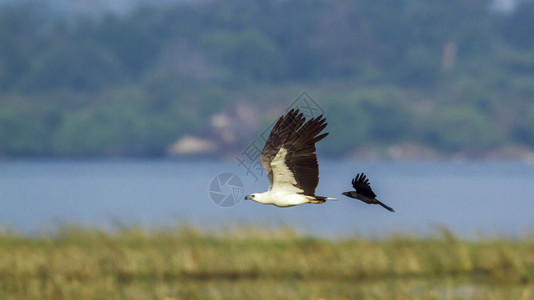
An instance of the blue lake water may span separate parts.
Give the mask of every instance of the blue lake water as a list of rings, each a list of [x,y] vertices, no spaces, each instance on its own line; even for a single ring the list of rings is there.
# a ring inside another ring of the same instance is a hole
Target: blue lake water
[[[266,175],[256,172],[248,174],[234,161],[187,160],[123,160],[69,161],[0,161],[0,226],[19,232],[38,233],[54,229],[63,224],[76,224],[106,228],[134,224],[141,227],[170,227],[182,224],[191,224],[206,230],[228,228],[234,225],[269,226],[274,227],[288,225],[303,233],[325,237],[339,237],[359,235],[376,236],[398,232],[418,233],[425,234],[435,232],[437,227],[444,226],[460,236],[496,235],[519,236],[534,232],[534,165],[517,162],[366,162],[322,159],[320,163],[321,178],[316,194],[340,198],[321,205],[310,204],[288,208],[279,208],[242,200],[232,207],[220,207],[212,201],[209,190],[212,180],[221,173],[234,173],[242,180],[244,188],[242,199],[246,194],[265,191],[267,187]],[[376,205],[367,205],[359,201],[343,197],[340,193],[351,189],[350,179],[361,170],[367,174],[379,199],[397,210],[392,213]],[[227,186],[222,186],[221,194],[235,192]],[[251,174],[258,176],[257,183]]]

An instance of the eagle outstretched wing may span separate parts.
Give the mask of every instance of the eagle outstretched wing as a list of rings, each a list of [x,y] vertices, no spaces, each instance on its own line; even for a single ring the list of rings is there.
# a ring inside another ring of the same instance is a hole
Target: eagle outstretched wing
[[[286,186],[290,183],[295,187],[299,188],[306,195],[314,195],[319,179],[319,173],[315,143],[321,140],[329,134],[327,133],[320,134],[323,129],[327,126],[326,119],[321,116],[313,118],[306,122],[306,120],[298,109],[292,109],[278,120],[274,126],[263,150],[260,160],[268,175],[271,189],[276,186],[280,187]]]

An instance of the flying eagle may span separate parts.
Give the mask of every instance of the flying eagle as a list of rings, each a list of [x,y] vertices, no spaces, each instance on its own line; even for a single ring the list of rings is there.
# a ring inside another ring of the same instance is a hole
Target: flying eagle
[[[268,191],[261,193],[254,193],[246,196],[245,200],[252,200],[264,204],[270,204],[280,207],[288,207],[308,203],[322,204],[327,200],[337,200],[333,198],[314,195],[319,181],[319,172],[315,144],[326,137],[328,133],[319,134],[327,125],[326,120],[322,115],[307,121],[301,112],[297,109],[293,109],[278,119],[272,130],[263,149],[260,160],[268,176],[270,186]]]
[[[395,213],[394,209],[388,206],[376,199],[376,195],[373,191],[370,185],[369,181],[364,173],[358,173],[354,179],[352,180],[352,184],[355,191],[345,192],[341,194],[353,198],[358,199],[368,204],[378,204],[390,211]]]

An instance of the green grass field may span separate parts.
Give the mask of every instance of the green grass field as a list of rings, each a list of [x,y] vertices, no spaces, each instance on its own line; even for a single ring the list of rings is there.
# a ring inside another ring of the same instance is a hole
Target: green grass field
[[[431,237],[422,237],[403,234],[380,238],[354,238],[328,240],[304,236],[287,229],[267,230],[242,228],[206,234],[190,228],[146,231],[134,228],[119,229],[111,233],[94,229],[66,228],[56,233],[32,237],[6,232],[0,233],[0,299],[257,299],[534,299],[534,237],[528,236],[516,239],[496,238],[482,238],[472,241],[458,239],[446,230],[441,230]]]

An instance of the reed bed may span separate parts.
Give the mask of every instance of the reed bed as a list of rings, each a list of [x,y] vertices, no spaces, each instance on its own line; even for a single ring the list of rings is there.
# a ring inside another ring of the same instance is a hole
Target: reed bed
[[[238,228],[217,232],[204,232],[183,226],[175,230],[144,230],[137,228],[122,228],[112,231],[72,227],[63,228],[54,233],[30,236],[7,232],[0,233],[0,299],[256,299],[534,299],[534,237],[529,235],[519,238],[479,238],[475,240],[461,240],[444,229],[431,236],[424,237],[407,234],[395,234],[381,238],[356,237],[332,240],[306,236],[287,228],[265,230],[257,228]]]

